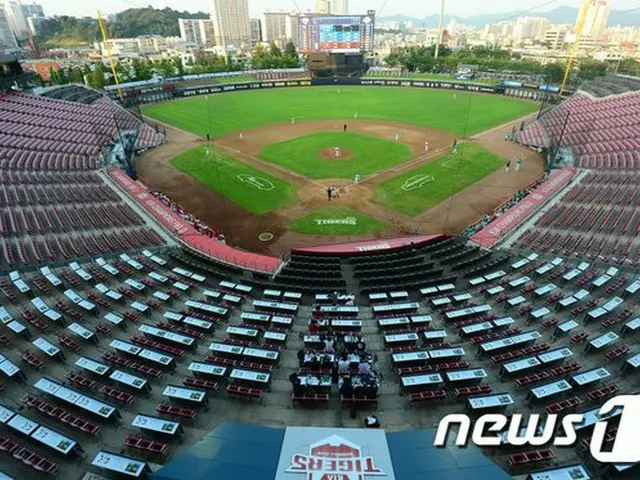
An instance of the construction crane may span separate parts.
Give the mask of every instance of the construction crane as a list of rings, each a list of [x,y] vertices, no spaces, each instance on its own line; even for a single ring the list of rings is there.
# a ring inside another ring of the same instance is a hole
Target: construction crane
[[[575,56],[577,52],[582,31],[583,30],[589,6],[590,0],[584,0],[583,4],[580,11],[576,25],[576,34],[575,41],[572,48],[568,61],[567,66],[562,83],[559,93],[559,97],[561,97],[565,89],[572,67]]]
[[[97,12],[98,18],[98,22],[102,35],[103,42],[107,55],[110,66],[115,82],[117,91],[119,96],[121,100],[123,100],[122,89],[121,91],[119,79],[112,57],[110,49],[108,42],[107,32],[100,11]]]

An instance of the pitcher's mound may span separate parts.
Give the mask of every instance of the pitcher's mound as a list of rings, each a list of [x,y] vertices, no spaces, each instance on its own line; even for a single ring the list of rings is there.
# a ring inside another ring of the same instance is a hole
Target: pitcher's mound
[[[320,154],[321,157],[326,160],[345,160],[351,158],[352,154],[351,150],[343,149],[339,149],[338,153],[334,148],[328,148],[321,151]]]

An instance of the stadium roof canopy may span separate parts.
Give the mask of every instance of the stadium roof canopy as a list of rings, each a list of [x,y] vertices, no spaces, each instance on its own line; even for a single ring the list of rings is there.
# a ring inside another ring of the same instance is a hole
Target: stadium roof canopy
[[[284,472],[291,464],[290,450],[301,455],[313,455],[313,448],[327,449],[326,445],[317,446],[327,440],[326,436],[335,441],[334,433],[350,439],[344,441],[348,449],[354,448],[362,452],[362,457],[371,456],[374,463],[384,471],[386,475],[365,475],[365,479],[420,480],[427,478],[440,478],[450,480],[509,480],[510,476],[474,447],[462,448],[454,447],[439,448],[432,446],[436,430],[414,430],[390,433],[377,430],[354,429],[272,428],[246,424],[224,423],[155,473],[152,480],[194,480],[217,479],[268,480],[285,478],[293,480],[308,478],[303,474],[296,475]],[[389,458],[393,472],[388,472],[384,457]],[[294,439],[294,445],[287,445],[289,436]],[[367,440],[352,441],[366,437],[372,437]],[[316,431],[321,434],[313,436]],[[379,442],[380,435],[384,441]]]

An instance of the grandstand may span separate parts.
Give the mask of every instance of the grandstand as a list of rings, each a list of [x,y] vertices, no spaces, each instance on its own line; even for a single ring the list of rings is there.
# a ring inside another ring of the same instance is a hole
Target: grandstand
[[[637,239],[640,220],[637,209],[640,161],[640,80],[628,77],[603,77],[587,83],[580,92],[542,116],[518,135],[518,140],[527,145],[551,149],[558,148],[570,151],[575,166],[581,169],[570,188],[532,222],[526,232],[520,231],[508,243],[523,249],[554,253],[637,267],[640,255]]]
[[[638,307],[640,247],[638,93],[625,93],[597,100],[579,93],[522,131],[519,140],[540,148],[555,142],[574,151],[578,171],[552,175],[512,208],[537,199],[535,216],[518,223],[501,249],[476,245],[463,236],[432,235],[295,249],[286,261],[240,252],[196,228],[196,220],[156,199],[144,186],[108,164],[107,158],[121,131],[136,131],[136,151],[159,145],[165,138],[115,103],[90,89],[74,86],[32,94],[17,92],[0,95],[0,228],[2,232],[0,331],[0,469],[9,478],[47,477],[96,479],[109,478],[281,478],[295,454],[313,454],[309,439],[302,436],[284,465],[279,459],[292,425],[323,428],[347,437],[341,451],[365,450],[375,464],[385,461],[381,478],[534,479],[638,478],[640,464],[599,464],[588,451],[601,405],[614,395],[639,392]],[[466,412],[476,416],[485,412],[585,414],[572,447],[510,445],[503,430],[500,449],[432,449],[433,428],[444,415]],[[386,433],[381,451],[373,430],[361,428],[364,416],[375,413]],[[616,410],[607,417],[606,445],[612,445],[623,412]],[[564,136],[558,130],[570,112]]]

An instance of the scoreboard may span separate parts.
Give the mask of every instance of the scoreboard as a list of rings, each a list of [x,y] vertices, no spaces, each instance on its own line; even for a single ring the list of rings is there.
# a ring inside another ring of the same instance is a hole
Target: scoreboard
[[[305,54],[322,52],[333,53],[372,52],[374,48],[375,12],[369,11],[367,15],[345,16],[320,16],[302,17],[299,24],[300,50]]]

